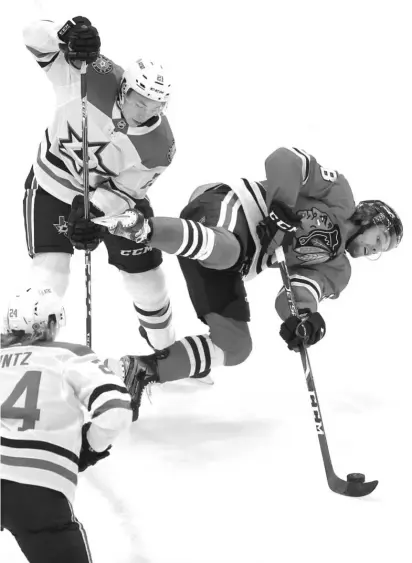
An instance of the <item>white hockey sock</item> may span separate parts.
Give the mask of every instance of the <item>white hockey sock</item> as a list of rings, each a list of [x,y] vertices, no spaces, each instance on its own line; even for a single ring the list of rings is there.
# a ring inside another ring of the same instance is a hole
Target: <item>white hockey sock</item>
[[[215,233],[211,228],[203,226],[202,224],[191,220],[180,219],[183,226],[183,240],[181,245],[176,252],[170,253],[183,257],[202,261],[207,259],[213,251],[215,239]]]
[[[173,326],[171,325],[172,317],[172,311],[170,301],[167,300],[166,304],[158,310],[146,310],[139,307],[134,302],[134,308],[137,314],[140,323],[146,331],[151,345],[157,350],[161,350],[171,345],[175,340],[175,336]]]
[[[39,253],[34,256],[29,271],[28,275],[30,279],[29,282],[38,285],[46,285],[52,288],[55,293],[60,297],[64,297],[68,287],[70,274],[70,265],[71,255],[67,253]]]

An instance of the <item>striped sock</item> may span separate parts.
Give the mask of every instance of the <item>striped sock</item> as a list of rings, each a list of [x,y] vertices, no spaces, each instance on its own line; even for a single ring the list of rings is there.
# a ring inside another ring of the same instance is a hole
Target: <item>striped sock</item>
[[[134,302],[134,308],[137,314],[140,324],[145,328],[149,340],[152,346],[157,350],[161,350],[171,345],[175,339],[174,329],[172,323],[172,308],[169,300],[168,299],[164,306],[156,310],[146,310],[139,307]]]
[[[195,377],[204,372],[209,370],[214,367],[224,365],[224,352],[212,342],[209,335],[198,335],[184,338],[172,345],[169,349],[169,355],[158,362],[160,382],[172,381],[190,377]]]
[[[206,260],[211,254],[214,248],[215,234],[213,230],[208,227],[203,226],[202,224],[191,220],[180,219],[183,227],[183,239],[181,245],[176,252],[170,253],[175,255],[196,260]]]

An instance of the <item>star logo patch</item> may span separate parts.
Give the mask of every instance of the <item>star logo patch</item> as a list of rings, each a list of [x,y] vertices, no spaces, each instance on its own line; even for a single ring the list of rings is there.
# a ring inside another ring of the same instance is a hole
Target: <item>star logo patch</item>
[[[76,132],[68,122],[67,125],[68,133],[67,138],[59,138],[59,150],[63,157],[70,160],[77,174],[82,175],[83,171],[83,154],[82,137],[76,133]],[[109,143],[107,142],[89,142],[88,145],[89,167],[89,173],[107,177],[114,177],[117,175],[103,164],[103,152]]]
[[[66,221],[64,216],[59,216],[59,223],[55,224],[53,224],[56,229],[58,233],[58,234],[62,234],[67,237],[67,233],[68,227],[67,221]]]
[[[110,73],[113,69],[113,64],[111,60],[106,57],[102,55],[100,55],[97,59],[97,60],[92,63],[92,67],[97,73],[102,74],[106,74]]]

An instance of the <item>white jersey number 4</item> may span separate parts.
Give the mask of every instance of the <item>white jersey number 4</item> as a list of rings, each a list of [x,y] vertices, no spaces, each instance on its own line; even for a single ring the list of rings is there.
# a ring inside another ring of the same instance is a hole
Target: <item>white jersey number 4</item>
[[[36,421],[40,420],[40,411],[37,407],[40,383],[42,372],[30,370],[26,372],[18,382],[9,396],[1,405],[1,417],[5,419],[23,419],[23,425],[17,429],[20,431],[34,429]],[[19,399],[26,392],[24,407],[16,407],[15,405]]]

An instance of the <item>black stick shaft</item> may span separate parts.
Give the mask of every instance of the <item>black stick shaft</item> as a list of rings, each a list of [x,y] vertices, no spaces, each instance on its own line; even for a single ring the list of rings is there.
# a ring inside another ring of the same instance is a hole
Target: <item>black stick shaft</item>
[[[89,166],[88,143],[88,122],[87,99],[87,65],[84,61],[81,67],[81,95],[82,117],[82,145],[83,167],[84,206],[84,215],[87,220],[90,214],[89,205]],[[92,347],[92,328],[91,305],[91,251],[85,250],[85,275],[86,297],[86,345]]]
[[[312,408],[314,416],[315,424],[326,474],[328,481],[334,477],[334,472],[328,445],[322,416],[321,413],[319,401],[317,394],[312,371],[306,346],[302,344],[299,348],[300,355],[305,374],[307,387],[309,394]],[[282,278],[291,315],[300,317],[294,296],[291,284],[290,277],[286,263],[284,253],[282,247],[276,248],[276,255]]]

